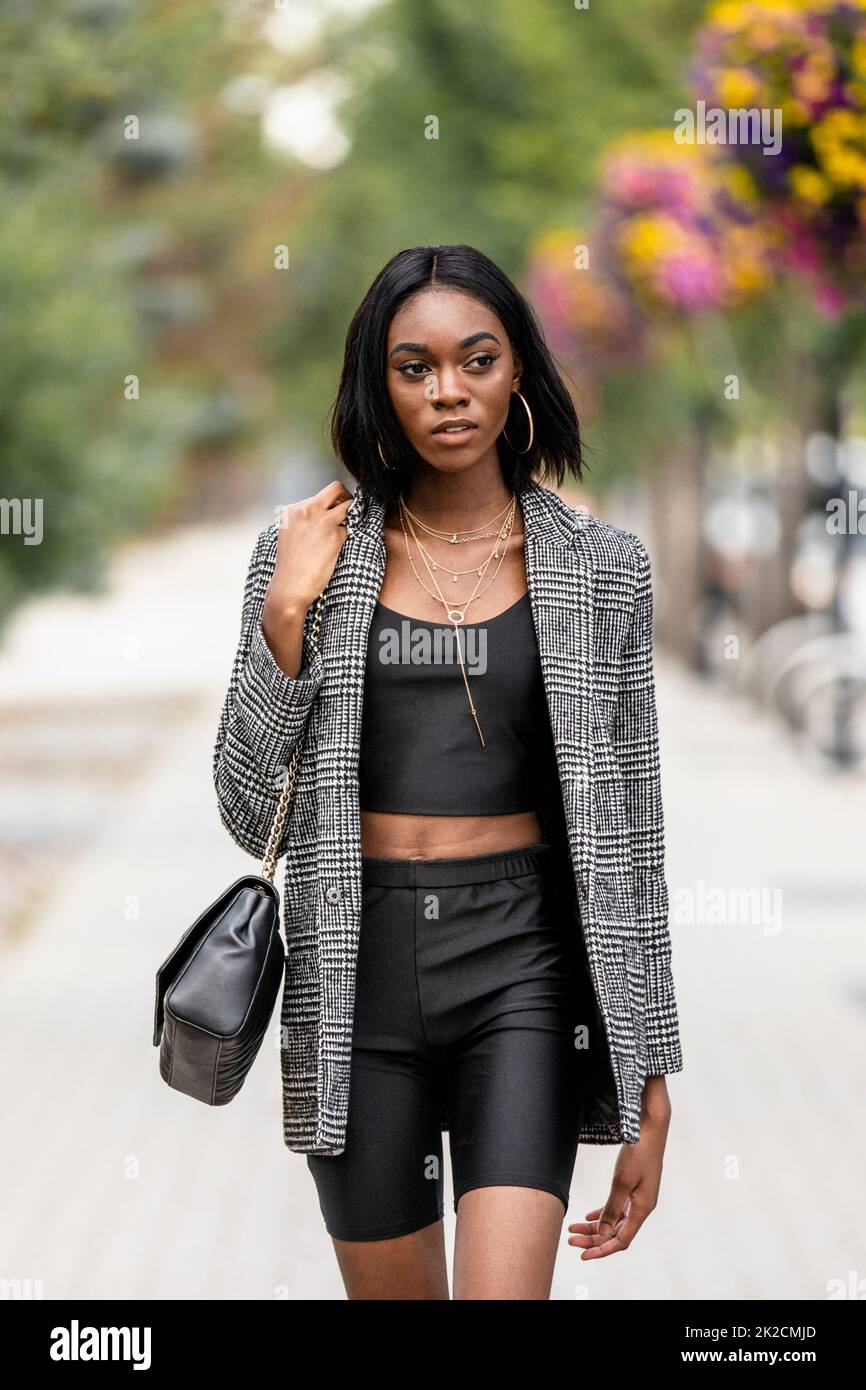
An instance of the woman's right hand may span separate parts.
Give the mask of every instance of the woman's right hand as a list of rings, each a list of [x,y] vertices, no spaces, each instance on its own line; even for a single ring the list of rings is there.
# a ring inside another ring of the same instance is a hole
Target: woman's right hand
[[[332,575],[342,546],[347,537],[344,521],[354,496],[336,479],[312,497],[282,507],[280,514],[276,563],[266,595],[262,615],[262,629],[276,661],[288,675],[297,675],[300,665],[303,625],[307,610],[326,586]]]
[[[282,609],[311,605],[330,580],[347,533],[344,524],[353,495],[336,479],[312,497],[282,507],[278,527],[278,541],[276,563],[266,601]]]

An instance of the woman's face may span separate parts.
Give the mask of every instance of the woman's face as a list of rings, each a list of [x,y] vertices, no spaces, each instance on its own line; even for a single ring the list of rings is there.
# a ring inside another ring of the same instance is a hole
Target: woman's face
[[[506,423],[512,391],[520,386],[521,368],[501,321],[487,306],[465,293],[450,289],[427,289],[402,305],[392,320],[388,334],[386,371],[390,399],[405,435],[416,450],[434,469],[458,473],[474,465],[491,451],[496,458],[496,441]],[[442,426],[457,419],[466,423],[462,429],[446,432]]]

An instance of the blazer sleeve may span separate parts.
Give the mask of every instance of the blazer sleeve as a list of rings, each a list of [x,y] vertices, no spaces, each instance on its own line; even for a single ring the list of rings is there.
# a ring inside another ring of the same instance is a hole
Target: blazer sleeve
[[[266,592],[275,567],[278,533],[274,523],[259,535],[250,560],[245,583],[239,640],[219,721],[213,756],[213,779],[222,823],[242,849],[260,858],[264,855],[291,754],[302,734],[324,674],[323,658],[317,648],[307,654],[304,666],[296,677],[290,677],[277,665],[262,631],[261,618]]]
[[[669,901],[665,873],[664,817],[661,791],[659,745],[653,664],[653,602],[651,564],[646,547],[634,536],[636,563],[634,612],[622,654],[620,691],[613,729],[613,743],[622,774],[629,831],[635,900],[644,960],[646,999],[647,1075],[676,1072],[683,1068],[677,1009],[671,967],[672,949],[669,928]]]

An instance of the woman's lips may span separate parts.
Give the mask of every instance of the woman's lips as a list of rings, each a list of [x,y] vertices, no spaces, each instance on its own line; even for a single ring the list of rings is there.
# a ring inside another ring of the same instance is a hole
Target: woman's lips
[[[453,445],[465,442],[471,434],[475,431],[476,426],[468,425],[455,429],[440,430],[434,433],[434,438],[438,441]]]

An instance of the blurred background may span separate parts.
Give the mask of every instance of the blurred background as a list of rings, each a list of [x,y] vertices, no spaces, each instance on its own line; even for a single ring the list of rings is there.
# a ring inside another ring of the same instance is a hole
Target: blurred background
[[[406,245],[469,242],[496,260],[531,300],[573,395],[586,437],[587,475],[567,500],[644,537],[652,555],[671,917],[685,1069],[668,1080],[674,1111],[661,1203],[628,1254],[586,1265],[562,1243],[554,1298],[866,1298],[862,1182],[866,1008],[864,820],[866,694],[866,0],[608,0],[504,0],[478,9],[450,0],[42,0],[0,0],[0,941],[4,1138],[0,1192],[0,1277],[5,1297],[342,1298],[342,1289],[304,1160],[281,1145],[278,1038],[263,1054],[234,1105],[213,1113],[163,1086],[150,1040],[154,970],[204,903],[250,863],[219,825],[209,766],[253,540],[279,507],[341,476],[326,437],[349,318],[382,264]],[[605,1201],[616,1150],[585,1146],[578,1155],[568,1221]]]

